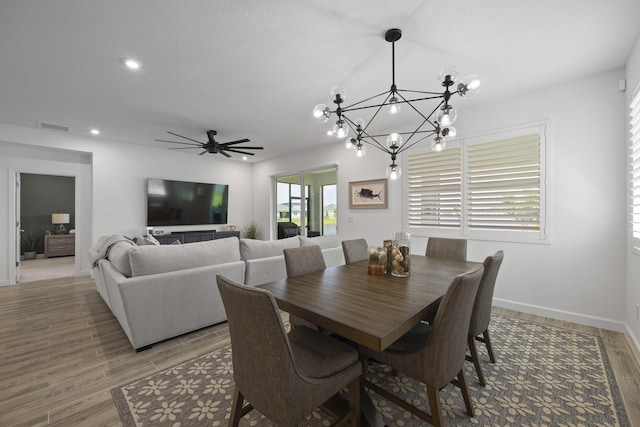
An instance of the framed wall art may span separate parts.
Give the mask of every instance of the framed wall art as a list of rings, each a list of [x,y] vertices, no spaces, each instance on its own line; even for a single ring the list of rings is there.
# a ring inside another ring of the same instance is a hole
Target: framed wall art
[[[349,209],[370,208],[384,209],[388,208],[387,179],[378,179],[376,180],[359,181],[349,182]]]

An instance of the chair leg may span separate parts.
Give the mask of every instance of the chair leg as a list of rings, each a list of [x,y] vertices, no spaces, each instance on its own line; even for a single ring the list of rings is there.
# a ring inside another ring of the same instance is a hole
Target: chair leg
[[[238,427],[240,419],[242,418],[242,410],[244,401],[244,397],[236,386],[234,393],[233,403],[231,412],[229,420],[229,427]]]
[[[491,363],[496,363],[496,361],[491,342],[488,329],[483,332],[484,341],[487,348],[487,349]]]
[[[443,424],[443,417],[441,405],[440,400],[440,394],[438,389],[432,386],[428,385],[427,386],[428,397],[431,414],[431,420],[434,427],[441,427]]]
[[[460,370],[457,377],[458,379],[458,386],[461,390],[467,411],[467,412],[471,417],[475,417],[473,405],[471,399],[467,384],[464,374],[464,368]]]
[[[474,337],[468,337],[468,345],[471,355],[471,360],[473,363],[480,383],[483,387],[487,385],[482,371],[476,346],[475,345],[475,341]]]

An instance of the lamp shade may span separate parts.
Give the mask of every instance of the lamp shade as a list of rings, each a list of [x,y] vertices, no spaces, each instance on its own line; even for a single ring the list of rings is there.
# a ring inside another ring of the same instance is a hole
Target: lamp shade
[[[70,221],[70,214],[68,213],[53,213],[52,216],[52,224],[68,224]]]

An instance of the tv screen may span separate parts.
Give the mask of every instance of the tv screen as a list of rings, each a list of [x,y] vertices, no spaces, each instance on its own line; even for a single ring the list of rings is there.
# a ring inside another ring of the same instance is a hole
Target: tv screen
[[[222,224],[227,224],[228,206],[228,185],[174,181],[162,179],[149,178],[147,182],[147,226],[154,226]]]

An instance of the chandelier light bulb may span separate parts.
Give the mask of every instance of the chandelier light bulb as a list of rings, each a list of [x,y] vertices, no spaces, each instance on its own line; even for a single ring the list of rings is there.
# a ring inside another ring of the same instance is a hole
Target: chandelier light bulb
[[[439,74],[438,76],[438,80],[441,84],[445,82],[447,74],[448,76],[449,74],[451,82],[455,82],[459,77],[459,72],[457,68],[453,65],[446,65]]]
[[[337,137],[336,138],[340,139],[344,138],[348,135],[349,131],[349,127],[345,121],[341,119],[336,122],[333,127],[333,135]]]
[[[482,87],[482,79],[476,75],[471,74],[464,77],[457,87],[459,93],[461,97],[466,98],[470,98],[474,96],[479,93]]]
[[[358,157],[362,157],[366,154],[366,150],[365,146],[361,143],[360,143],[355,146],[356,156]]]
[[[313,116],[318,123],[326,123],[329,119],[331,115],[331,111],[327,105],[323,104],[319,104],[314,107],[313,112]]]
[[[344,102],[346,99],[346,95],[344,89],[340,86],[337,85],[332,87],[329,93],[330,93],[332,99],[335,102],[337,96],[339,96],[340,102]]]
[[[403,141],[402,136],[398,133],[390,133],[386,139],[386,144],[391,150],[400,148],[403,143]]]
[[[443,139],[443,140],[448,141],[452,140],[456,137],[457,133],[457,132],[456,128],[452,126],[444,127],[441,131],[441,135]]]
[[[398,98],[394,96],[389,100],[388,107],[388,112],[391,114],[397,114],[400,110],[400,105],[398,102]]]
[[[392,180],[396,180],[397,179],[401,176],[402,172],[401,168],[397,165],[398,164],[393,163],[386,168],[385,173],[386,177]]]
[[[438,152],[442,151],[445,147],[446,143],[444,139],[438,136],[432,141],[431,147],[433,151]]]
[[[356,140],[355,138],[349,138],[345,139],[345,148],[347,149],[351,149],[354,147]]]
[[[453,124],[457,117],[457,110],[452,106],[448,105],[444,106],[437,111],[435,117],[436,122],[442,127],[447,127]]]

